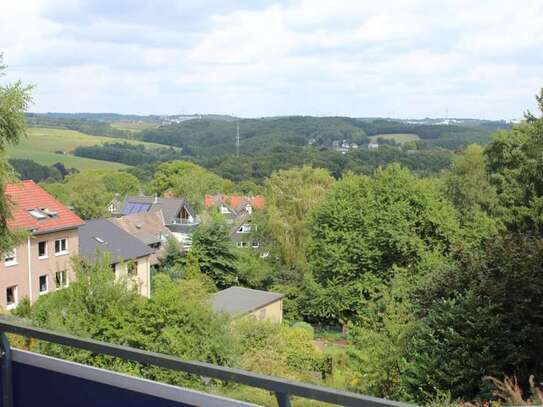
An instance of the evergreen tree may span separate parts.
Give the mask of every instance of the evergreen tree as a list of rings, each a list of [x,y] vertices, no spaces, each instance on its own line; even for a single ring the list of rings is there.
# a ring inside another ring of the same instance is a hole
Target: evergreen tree
[[[229,238],[228,227],[224,224],[217,222],[202,225],[193,233],[193,243],[192,250],[198,262],[201,272],[211,278],[219,289],[227,288],[238,283],[238,274],[236,268],[236,256],[234,252],[232,244]]]

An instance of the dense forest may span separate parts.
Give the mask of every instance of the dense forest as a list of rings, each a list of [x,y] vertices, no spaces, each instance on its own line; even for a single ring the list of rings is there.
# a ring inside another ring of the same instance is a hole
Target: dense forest
[[[72,153],[77,156],[107,161],[122,163],[133,166],[157,162],[169,161],[177,159],[181,157],[181,150],[172,147],[166,148],[149,148],[142,144],[133,144],[126,142],[121,143],[106,143],[102,145],[90,146],[81,146],[76,148]]]
[[[306,145],[312,140],[335,140],[317,125],[305,129],[304,118],[285,118],[282,125],[301,128],[271,138],[265,121],[253,123],[253,136],[244,135],[247,149],[239,159],[213,157],[227,154],[227,137],[212,125],[197,121],[142,132],[192,151],[192,160],[207,160],[205,167],[193,161],[179,160],[134,167],[127,171],[83,171],[41,185],[87,220],[107,215],[106,205],[113,196],[139,192],[184,197],[201,213],[203,222],[193,235],[193,249],[184,256],[172,240],[153,276],[153,293],[150,299],[138,297],[111,274],[107,257],[92,265],[74,257],[79,279],[66,289],[41,296],[33,306],[23,301],[13,313],[37,326],[205,362],[215,363],[417,404],[450,406],[465,403],[541,404],[539,384],[543,375],[543,214],[543,89],[537,98],[541,112],[527,115],[522,123],[506,130],[486,129],[491,140],[484,146],[472,144],[458,151],[418,150],[410,153],[389,145],[374,151],[360,149],[343,154]],[[99,356],[19,338],[20,346],[44,353],[152,379],[222,394],[272,406],[276,401],[265,392]],[[285,293],[285,323],[278,325],[238,320],[210,311],[209,296],[218,289],[237,285]],[[263,244],[256,250],[236,248],[229,240],[228,226],[216,210],[202,208],[205,193],[263,193],[267,207],[254,213],[255,233]],[[24,133],[23,111],[27,108],[28,90],[18,85],[0,89],[0,99],[11,102],[4,121],[0,121],[0,152]],[[372,136],[372,131],[364,121],[338,119],[342,138]],[[6,219],[9,209],[3,189],[11,174],[3,170],[0,181],[0,219]],[[18,238],[4,226],[0,230],[0,251],[8,250]],[[265,168],[258,170],[259,158],[269,157]],[[458,133],[443,130],[444,139]],[[417,133],[426,142],[434,139]],[[316,338],[323,348],[312,345]],[[2,168],[8,168],[2,154]]]

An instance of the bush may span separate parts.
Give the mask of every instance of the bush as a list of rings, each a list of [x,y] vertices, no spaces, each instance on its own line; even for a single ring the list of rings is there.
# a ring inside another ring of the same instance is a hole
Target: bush
[[[301,329],[309,333],[312,340],[314,337],[315,331],[313,327],[308,323],[301,321],[297,322],[292,325],[292,328],[297,329]]]

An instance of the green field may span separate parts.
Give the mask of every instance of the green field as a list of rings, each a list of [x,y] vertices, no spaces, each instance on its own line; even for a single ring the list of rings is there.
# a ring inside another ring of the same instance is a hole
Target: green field
[[[87,135],[79,132],[65,129],[39,128],[28,128],[28,138],[24,139],[17,145],[8,147],[7,153],[9,158],[31,159],[40,164],[45,165],[50,165],[60,162],[69,168],[76,168],[80,170],[89,169],[115,169],[126,168],[127,166],[122,164],[73,156],[71,153],[77,146],[89,146],[109,142],[122,142],[126,141],[135,144],[143,144],[147,147],[152,148],[165,147],[158,144],[142,142],[113,138]]]
[[[370,137],[370,139],[374,140],[378,138],[389,140],[393,140],[397,142],[398,143],[403,144],[409,141],[415,141],[420,139],[418,135],[409,133],[396,133],[394,134],[381,134],[375,135]]]

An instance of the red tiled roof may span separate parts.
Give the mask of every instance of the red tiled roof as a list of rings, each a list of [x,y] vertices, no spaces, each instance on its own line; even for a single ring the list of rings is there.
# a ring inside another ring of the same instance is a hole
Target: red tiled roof
[[[232,208],[238,208],[241,204],[245,202],[249,203],[256,209],[261,209],[265,207],[265,199],[263,196],[259,196],[247,197],[235,195],[217,195],[219,196],[206,195],[204,199],[204,205],[206,208],[211,206],[215,206],[219,204],[219,202],[223,202],[227,204]]]
[[[204,205],[206,208],[210,207],[214,205],[214,197],[210,195],[205,195],[204,201]]]
[[[32,230],[38,233],[42,233],[62,229],[75,228],[85,223],[81,219],[31,180],[26,180],[18,183],[7,184],[5,191],[10,201],[11,218],[7,220],[8,227],[12,230],[17,229]],[[30,209],[36,209],[41,210],[45,208],[57,214],[52,217],[48,217],[44,219],[35,219],[29,212]]]

